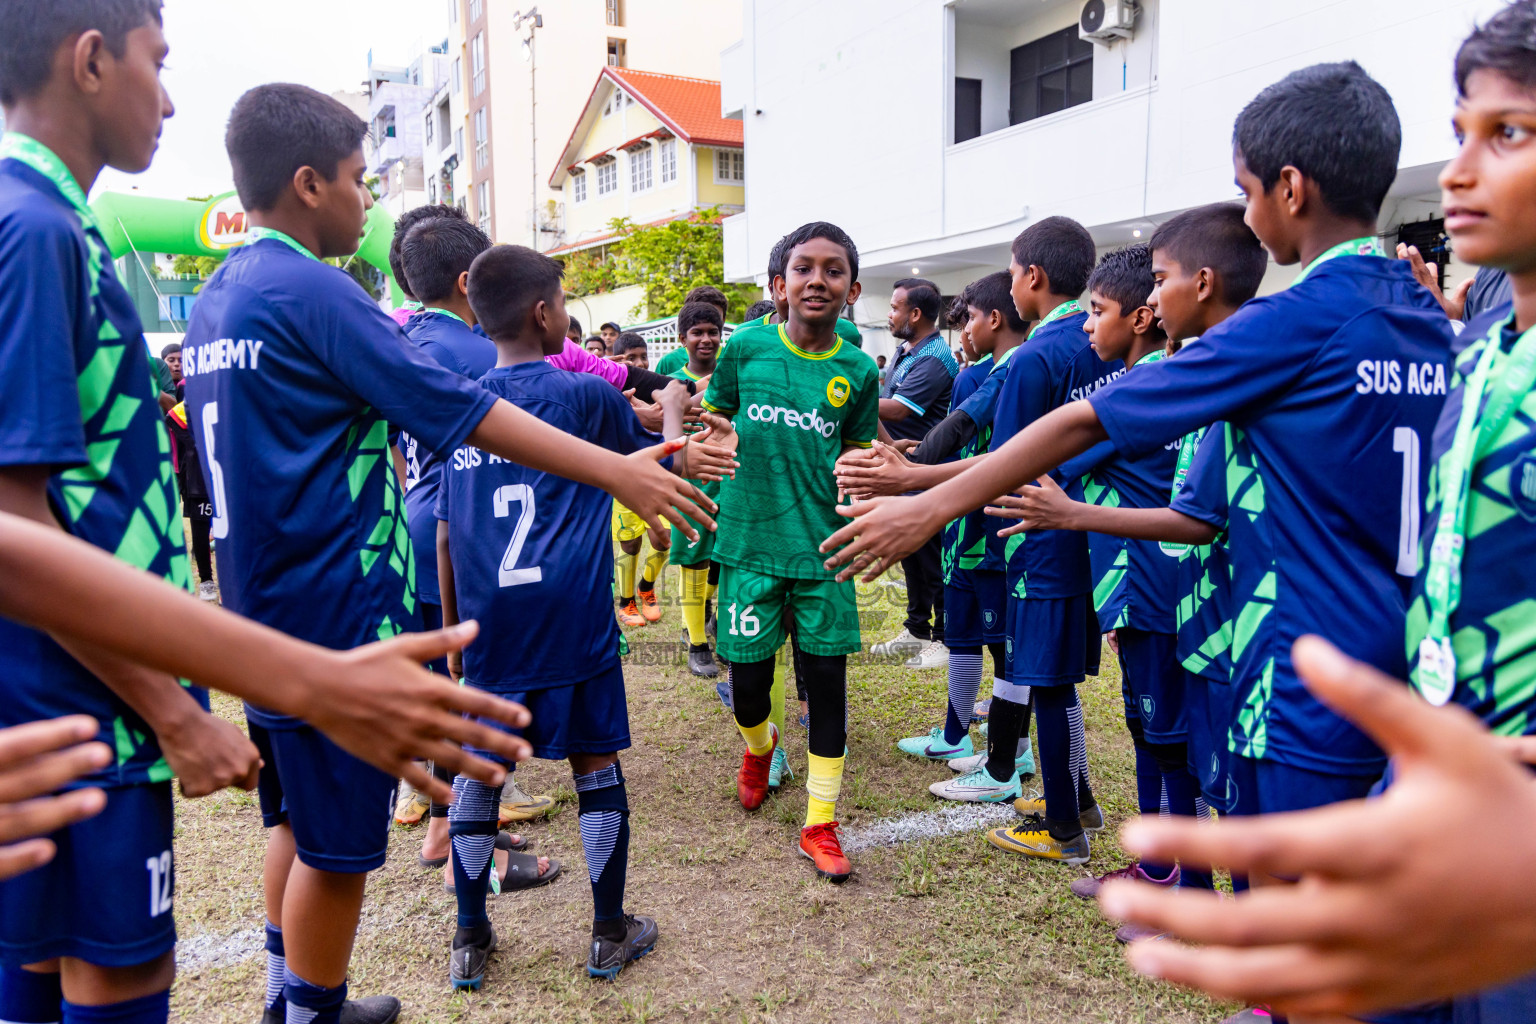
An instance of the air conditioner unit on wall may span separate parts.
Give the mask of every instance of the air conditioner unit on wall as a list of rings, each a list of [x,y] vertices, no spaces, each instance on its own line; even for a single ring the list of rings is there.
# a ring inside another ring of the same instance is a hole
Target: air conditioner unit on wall
[[[1133,0],[1086,0],[1080,13],[1079,22],[1079,38],[1103,45],[1109,45],[1120,39],[1127,39],[1133,36],[1136,19],[1139,13],[1139,5]]]

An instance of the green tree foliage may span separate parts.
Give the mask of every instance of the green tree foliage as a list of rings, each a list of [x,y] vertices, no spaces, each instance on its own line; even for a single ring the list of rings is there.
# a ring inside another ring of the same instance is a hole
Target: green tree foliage
[[[172,268],[172,272],[178,275],[195,275],[206,278],[216,270],[222,261],[222,257],[206,256],[195,256],[187,254],[180,254],[175,256]]]
[[[632,285],[642,286],[645,295],[629,315],[643,319],[653,319],[676,314],[689,291],[704,284],[720,287],[730,302],[728,319],[738,321],[757,296],[754,285],[723,285],[723,240],[720,209],[711,207],[663,224],[638,226],[625,217],[612,220],[609,227],[622,240],[602,250],[588,250],[565,258],[567,290],[578,297]]]

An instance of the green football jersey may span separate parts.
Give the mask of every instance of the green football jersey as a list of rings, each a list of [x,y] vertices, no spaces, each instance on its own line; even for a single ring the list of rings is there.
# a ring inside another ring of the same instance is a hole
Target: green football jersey
[[[733,417],[740,444],[736,477],[722,482],[714,559],[729,565],[783,578],[831,579],[818,546],[847,521],[836,513],[837,489],[833,474],[836,460],[846,447],[869,447],[878,430],[878,373],[872,358],[840,339],[827,353],[808,353],[795,346],[782,325],[738,329],[723,351],[703,402],[706,408]]]
[[[658,360],[655,372],[662,375],[676,377],[679,370],[686,366],[688,359],[688,354],[685,346],[679,345],[678,347],[666,353]]]
[[[836,333],[840,339],[858,348],[862,348],[862,337],[856,325],[849,320],[840,318],[837,322]],[[740,325],[739,330],[760,326],[772,326],[769,321],[769,317],[775,314],[764,314],[763,316]]]

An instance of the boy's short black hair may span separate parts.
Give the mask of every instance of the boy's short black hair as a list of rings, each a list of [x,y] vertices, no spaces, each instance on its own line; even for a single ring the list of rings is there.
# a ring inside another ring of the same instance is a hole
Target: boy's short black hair
[[[1013,259],[1022,267],[1039,266],[1048,277],[1052,293],[1060,295],[1081,295],[1094,268],[1097,256],[1092,236],[1080,223],[1067,217],[1052,216],[1029,226],[1014,239],[1011,249]]]
[[[568,334],[573,333],[581,337],[584,334],[580,320],[573,316],[569,316],[569,321]]]
[[[924,319],[938,324],[942,307],[942,297],[937,286],[929,280],[918,278],[905,278],[895,281],[893,288],[905,291],[908,307],[917,309]]]
[[[402,264],[412,292],[421,302],[437,302],[451,298],[455,291],[460,275],[468,270],[477,256],[492,246],[492,242],[484,232],[466,220],[442,217],[420,221],[410,229],[402,245]]]
[[[684,306],[695,303],[707,303],[715,307],[721,312],[722,320],[729,306],[729,301],[721,290],[713,286],[697,286],[685,296]]]
[[[492,246],[475,258],[470,268],[468,299],[477,319],[487,335],[493,338],[516,338],[522,330],[531,311],[539,301],[554,302],[559,295],[563,273],[562,265],[542,254],[521,246],[502,244]]]
[[[0,102],[9,105],[42,89],[50,77],[56,52],[68,40],[92,29],[101,31],[107,50],[119,58],[125,53],[127,34],[149,23],[162,24],[160,0],[0,0]]]
[[[1012,332],[1022,334],[1027,331],[1028,324],[1019,314],[1011,293],[1011,275],[1006,271],[999,271],[980,278],[968,285],[962,296],[968,306],[973,306],[985,314],[996,311],[1002,314],[1006,326]]]
[[[1151,251],[1148,245],[1138,243],[1108,252],[1101,259],[1089,279],[1088,290],[1118,304],[1123,316],[1145,305],[1154,286]]]
[[[777,241],[770,251],[767,268],[770,283],[774,278],[784,276],[788,250],[787,245],[789,236],[787,235]]]
[[[415,225],[429,219],[446,218],[467,221],[467,215],[464,210],[450,204],[428,204],[407,210],[396,220],[388,256],[392,276],[400,289],[408,298],[417,299],[406,277],[401,257],[401,250],[405,237]]]
[[[1268,267],[1268,253],[1245,222],[1243,205],[1232,203],[1217,203],[1188,210],[1167,221],[1154,232],[1148,244],[1149,251],[1163,252],[1185,270],[1191,272],[1207,266],[1216,272],[1221,302],[1232,307],[1240,306],[1256,295]]]
[[[1284,166],[1293,166],[1317,183],[1324,205],[1338,216],[1374,222],[1396,176],[1402,140],[1401,124],[1389,93],[1354,61],[1313,65],[1294,72],[1262,91],[1237,117],[1232,138],[1237,152],[1267,193],[1275,185]]]
[[[1536,88],[1536,0],[1519,0],[1505,7],[1483,24],[1475,28],[1459,49],[1455,60],[1454,73],[1458,94],[1464,98],[1470,74],[1482,70],[1494,72],[1527,89]]]
[[[162,360],[167,359],[169,355],[179,353],[183,350],[180,343],[172,342],[164,346],[159,354]]]
[[[247,211],[272,210],[300,167],[310,166],[329,181],[335,180],[340,162],[359,150],[367,130],[366,123],[340,102],[304,85],[276,83],[253,87],[238,99],[230,114],[225,140],[238,196]]]
[[[706,302],[688,302],[678,314],[677,330],[680,339],[685,336],[691,327],[703,323],[713,324],[717,329],[723,330],[724,320],[718,307]]]
[[[604,329],[612,328],[616,332],[621,332],[622,328],[616,322],[609,321],[600,325],[599,330],[600,331]]]
[[[744,322],[750,322],[771,313],[776,312],[776,305],[772,300],[762,299],[749,306],[744,315]]]
[[[844,230],[829,222],[819,221],[805,224],[791,232],[781,241],[782,249],[780,275],[785,272],[790,256],[795,248],[814,239],[824,239],[844,248],[850,266],[851,283],[857,282],[859,270],[859,258],[857,249],[852,240]]]
[[[647,341],[639,334],[631,331],[620,332],[613,345],[612,356],[622,356],[635,349],[648,349]]]
[[[972,286],[967,284],[960,294],[952,299],[946,312],[944,324],[948,329],[955,330],[963,329],[969,318],[968,308],[969,298],[972,293]]]

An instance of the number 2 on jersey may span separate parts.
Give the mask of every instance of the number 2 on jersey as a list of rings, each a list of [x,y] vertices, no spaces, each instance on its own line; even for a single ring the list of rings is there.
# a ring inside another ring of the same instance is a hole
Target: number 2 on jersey
[[[516,567],[535,517],[535,498],[533,489],[525,484],[500,486],[493,494],[494,513],[497,518],[505,518],[511,515],[511,506],[515,503],[519,505],[520,509],[513,533],[502,559],[498,575],[499,588],[542,582],[542,568],[537,566],[521,568]]]

